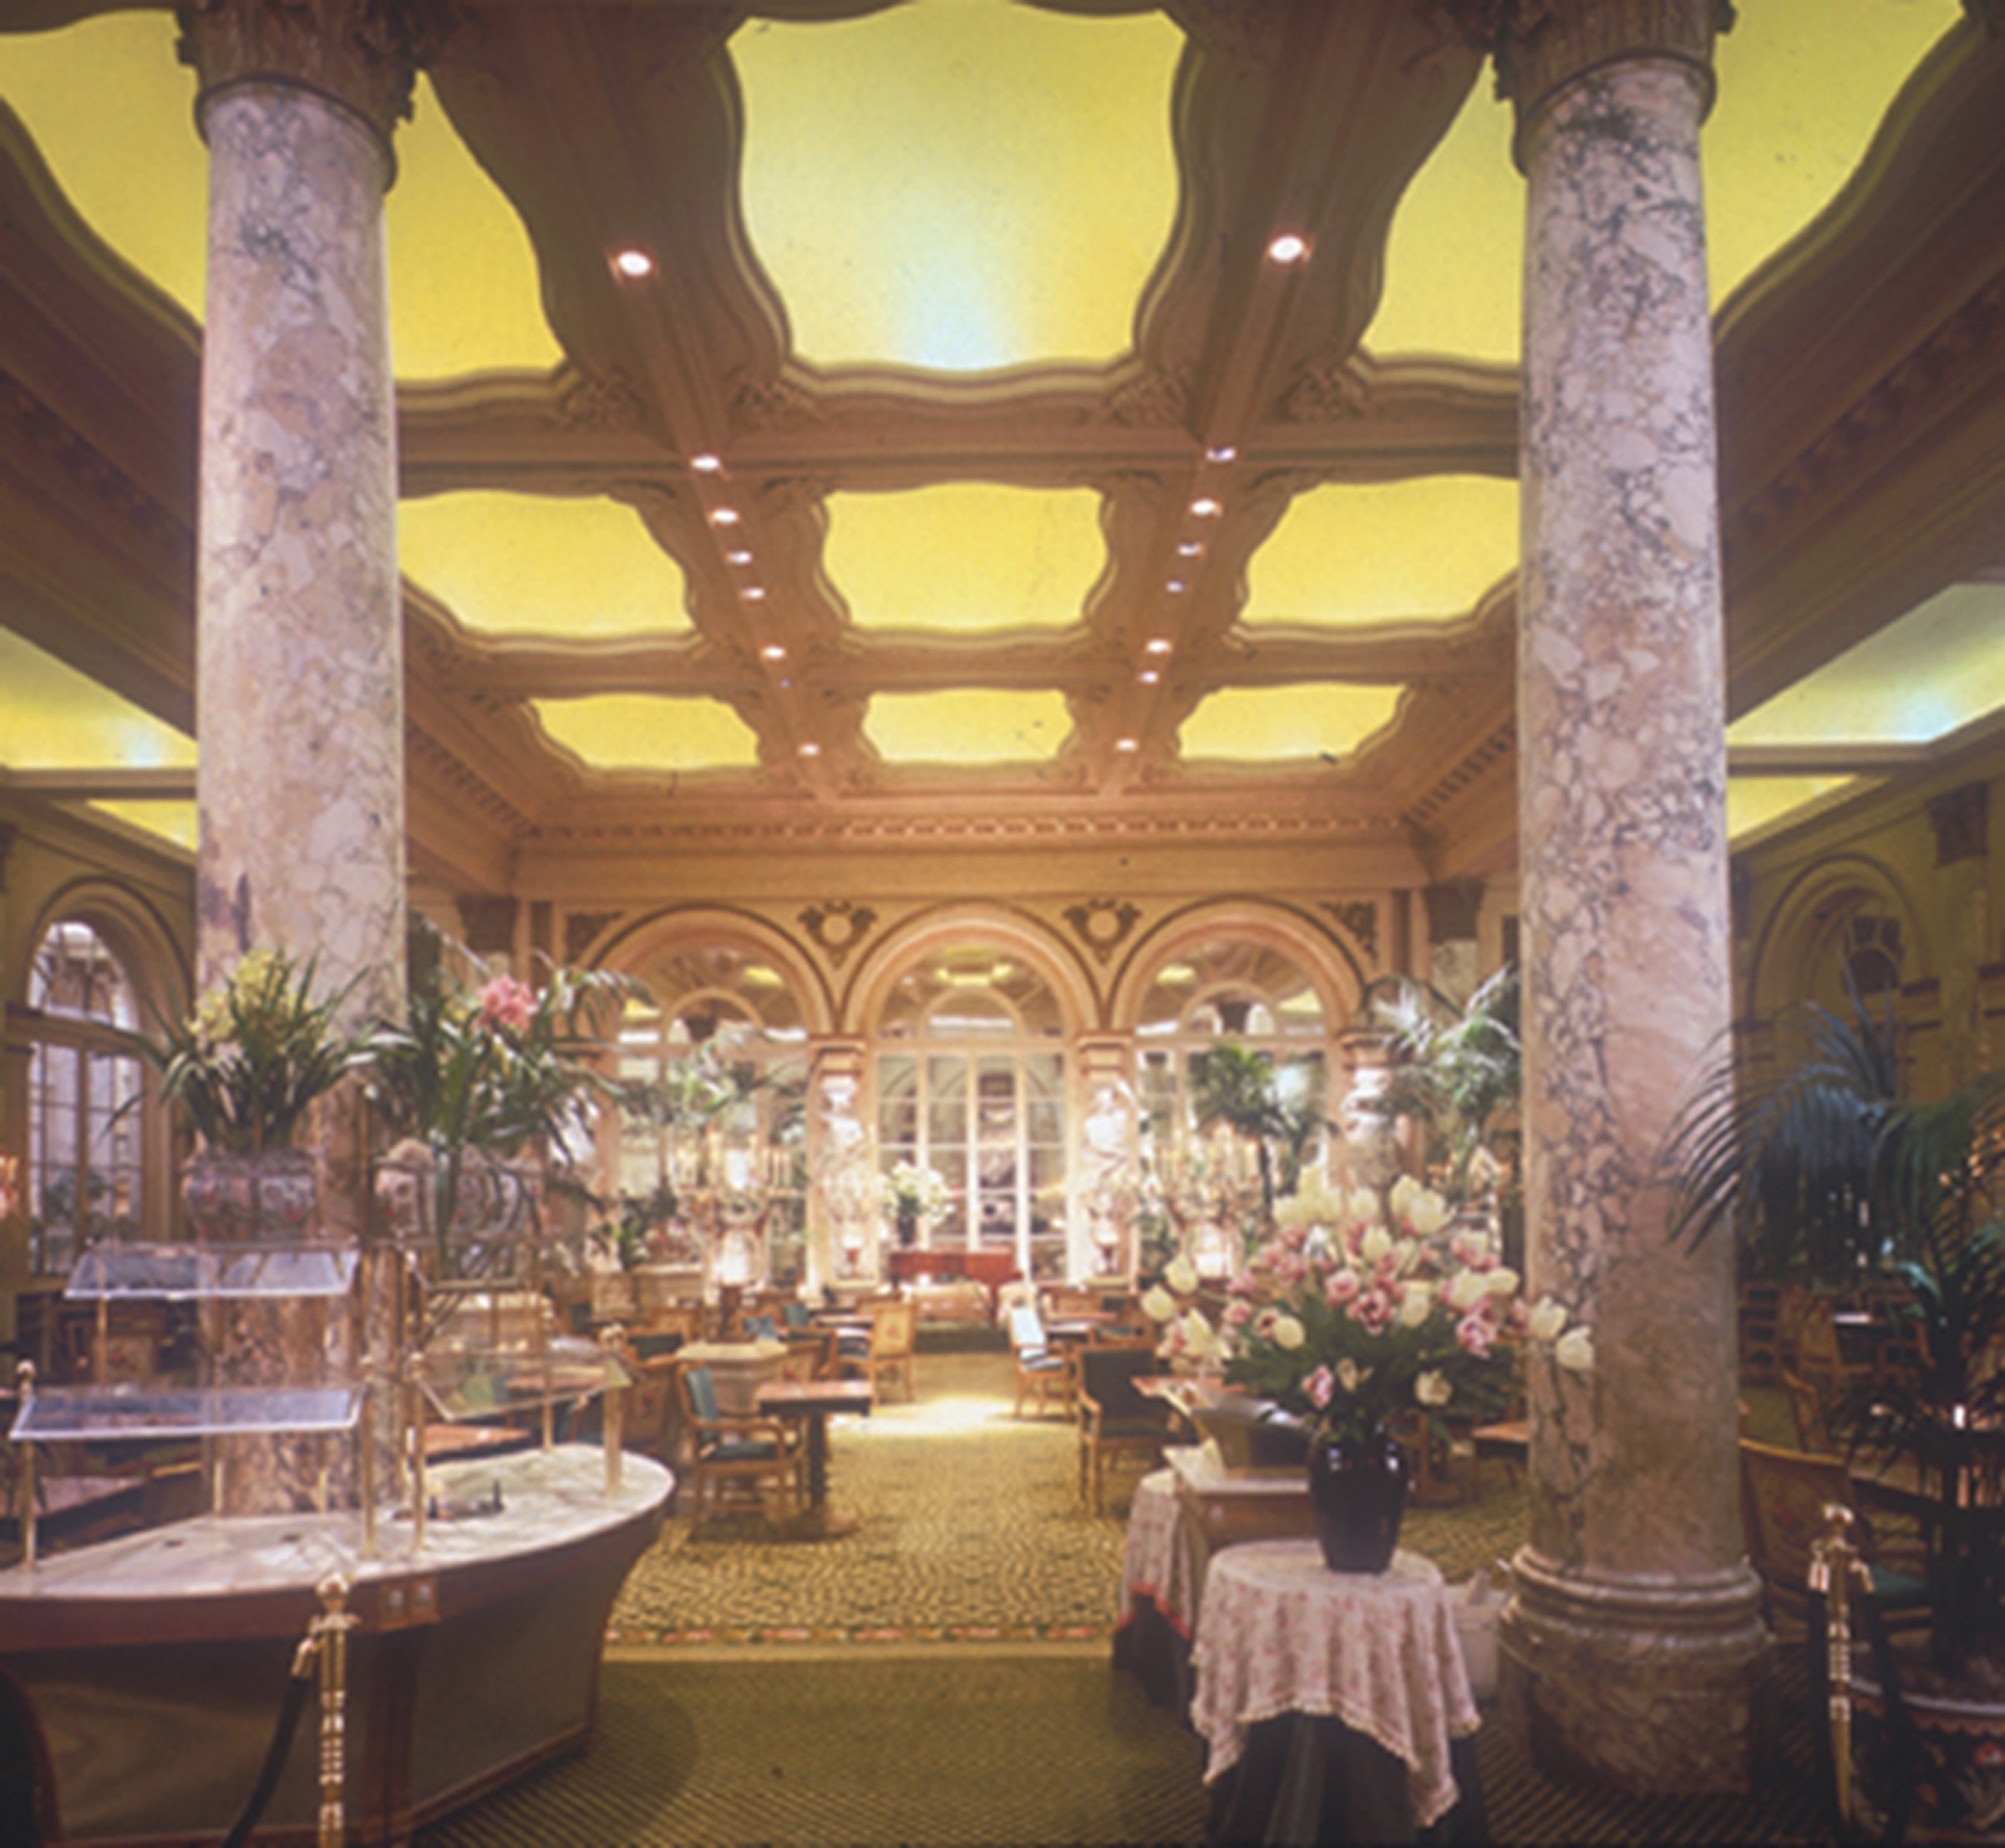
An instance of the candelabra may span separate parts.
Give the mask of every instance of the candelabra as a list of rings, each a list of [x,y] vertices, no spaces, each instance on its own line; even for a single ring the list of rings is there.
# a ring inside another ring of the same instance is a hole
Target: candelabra
[[[706,1288],[754,1286],[763,1279],[766,1223],[789,1175],[787,1152],[773,1145],[760,1151],[747,1142],[728,1141],[713,1129],[675,1140],[667,1154],[667,1177],[674,1196],[674,1224],[686,1236],[693,1236],[703,1257]]]
[[[1166,1147],[1145,1151],[1145,1186],[1153,1203],[1157,1204],[1175,1228],[1177,1246],[1204,1277],[1216,1278],[1231,1275],[1241,1263],[1248,1232],[1258,1231],[1264,1206],[1256,1145],[1221,1125],[1208,1138],[1177,1138]]]

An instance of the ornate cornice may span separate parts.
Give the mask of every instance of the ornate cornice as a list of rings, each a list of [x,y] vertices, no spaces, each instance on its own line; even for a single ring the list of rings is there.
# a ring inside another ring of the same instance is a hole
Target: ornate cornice
[[[1599,69],[1638,58],[1669,59],[1689,65],[1700,77],[1709,104],[1713,92],[1712,48],[1716,35],[1730,28],[1734,18],[1732,0],[1438,0],[1444,11],[1495,59],[1499,94],[1515,104],[1520,147],[1525,125],[1564,88]]]
[[[423,771],[439,793],[476,812],[508,835],[516,835],[528,828],[528,818],[454,752],[416,727],[406,727],[406,755],[411,769]]]
[[[1437,781],[1408,810],[1408,818],[1419,825],[1427,823],[1514,750],[1515,739],[1515,720],[1499,727]]]
[[[203,100],[226,87],[256,80],[307,89],[335,100],[358,116],[388,149],[397,121],[409,119],[416,74],[444,35],[446,9],[425,0],[187,0],[175,10],[180,30],[178,54],[197,71]]]
[[[0,370],[0,423],[28,449],[85,491],[117,520],[145,541],[186,544],[186,525],[74,427],[9,372]]]

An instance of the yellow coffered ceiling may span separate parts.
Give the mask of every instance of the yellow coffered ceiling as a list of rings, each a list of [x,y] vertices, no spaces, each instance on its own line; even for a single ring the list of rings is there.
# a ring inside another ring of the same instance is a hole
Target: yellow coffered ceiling
[[[399,410],[414,775],[448,789],[464,867],[520,866],[545,845],[948,815],[1097,816],[1126,829],[1231,828],[1248,814],[1410,845],[1443,876],[1508,855],[1516,393],[1522,185],[1481,55],[1424,1],[785,0],[723,8],[673,0],[460,0],[400,133],[387,221]],[[1998,279],[1997,48],[1952,0],[1751,0],[1723,45],[1705,166],[1720,357],[1738,830],[1842,789],[1890,740],[1925,747],[2005,704],[1995,587],[1970,583],[2002,552],[1993,480],[1966,465],[1926,525],[1896,444],[1856,490],[1824,462],[1856,404],[1924,402],[1900,369]],[[165,8],[25,0],[0,28],[0,360],[22,431],[0,498],[0,637],[49,664],[0,675],[0,761],[11,774],[131,771],[185,770],[190,728],[193,397],[200,336],[206,162]],[[45,414],[129,485],[129,510],[46,512]],[[1973,429],[1941,465],[2001,450]],[[1280,231],[1308,242],[1297,264],[1267,254]],[[1961,400],[1947,360],[1926,388]],[[1818,495],[1857,495],[1820,524]]]

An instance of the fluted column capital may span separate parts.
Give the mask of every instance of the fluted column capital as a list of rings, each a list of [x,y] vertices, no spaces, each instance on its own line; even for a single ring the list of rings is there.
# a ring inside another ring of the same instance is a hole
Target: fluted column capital
[[[200,84],[198,119],[213,95],[237,84],[258,82],[308,89],[332,99],[361,119],[388,150],[398,121],[410,118],[416,74],[442,36],[443,12],[427,0],[186,0],[176,8],[180,57],[196,70]]]
[[[1473,38],[1495,58],[1500,94],[1514,102],[1517,123],[1514,153],[1524,148],[1528,127],[1560,93],[1575,82],[1607,66],[1642,58],[1671,61],[1688,66],[1700,84],[1708,108],[1713,91],[1712,53],[1714,38],[1734,23],[1733,0],[1444,0]]]

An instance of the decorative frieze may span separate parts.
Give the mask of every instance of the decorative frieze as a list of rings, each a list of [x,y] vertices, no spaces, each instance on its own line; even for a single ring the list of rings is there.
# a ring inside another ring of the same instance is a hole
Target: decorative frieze
[[[588,948],[621,915],[618,911],[572,911],[566,916],[564,929],[565,962],[570,965],[576,965],[581,962]]]
[[[1368,957],[1376,959],[1378,953],[1378,907],[1373,901],[1323,901],[1322,907]]]
[[[872,908],[847,901],[830,901],[805,907],[798,915],[799,922],[815,943],[827,955],[833,967],[839,968],[869,932],[878,916]]]
[[[1115,948],[1128,937],[1142,915],[1140,907],[1129,901],[1102,897],[1068,906],[1062,915],[1099,962],[1104,966]]]

